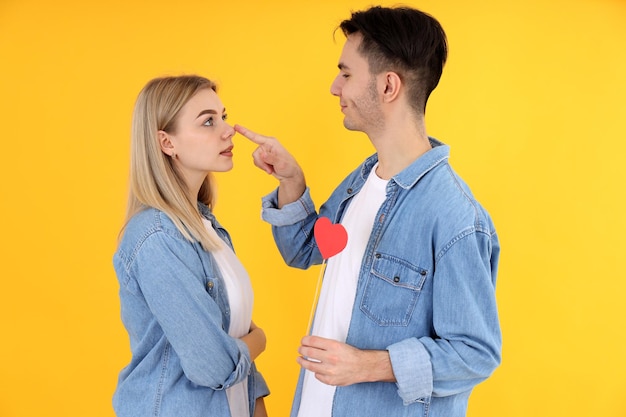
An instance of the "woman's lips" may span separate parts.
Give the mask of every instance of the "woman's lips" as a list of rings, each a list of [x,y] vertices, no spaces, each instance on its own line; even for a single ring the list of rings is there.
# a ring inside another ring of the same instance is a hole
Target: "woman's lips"
[[[234,147],[235,146],[231,146],[229,147],[220,153],[220,155],[227,156],[227,157],[231,157],[233,156],[233,152],[232,151]]]

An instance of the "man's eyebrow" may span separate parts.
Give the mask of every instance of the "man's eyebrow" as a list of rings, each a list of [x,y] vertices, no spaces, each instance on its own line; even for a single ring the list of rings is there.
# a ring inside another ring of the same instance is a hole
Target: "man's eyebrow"
[[[205,114],[213,114],[217,115],[219,113],[215,110],[211,109],[205,109],[200,112],[197,117],[198,118]],[[226,111],[225,107],[222,111],[222,113],[225,113]]]
[[[340,62],[338,65],[338,68],[341,70],[349,70],[349,67],[345,64]]]

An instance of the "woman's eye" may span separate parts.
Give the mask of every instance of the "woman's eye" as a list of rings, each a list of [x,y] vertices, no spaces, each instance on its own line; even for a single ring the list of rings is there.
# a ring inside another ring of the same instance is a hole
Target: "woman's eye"
[[[206,120],[203,124],[203,125],[208,126],[212,126],[214,122],[212,117],[210,117],[210,118]]]

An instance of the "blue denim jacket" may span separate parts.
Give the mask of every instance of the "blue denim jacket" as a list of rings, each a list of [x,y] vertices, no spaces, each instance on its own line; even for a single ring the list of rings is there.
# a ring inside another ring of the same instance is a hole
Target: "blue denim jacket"
[[[122,320],[129,334],[132,356],[131,363],[121,371],[113,400],[113,406],[118,417],[156,416],[163,417],[229,416],[230,412],[225,389],[248,378],[251,415],[254,407],[255,399],[268,394],[267,386],[251,361],[249,351],[245,343],[228,335],[229,319],[229,307],[223,280],[211,254],[203,250],[199,243],[186,240],[167,215],[155,209],[149,208],[135,215],[128,224],[113,261],[119,283]],[[232,247],[229,235],[217,222],[206,206],[199,205],[202,214],[213,223],[219,236]]]
[[[466,184],[455,174],[448,162],[449,147],[431,138],[433,148],[388,182],[386,199],[379,210],[362,262],[347,343],[361,349],[388,350],[397,383],[363,383],[337,388],[333,403],[333,416],[384,417],[409,416],[456,417],[465,415],[469,395],[474,386],[488,377],[501,361],[501,337],[495,295],[495,284],[499,253],[499,242],[489,215],[474,198]],[[318,216],[308,190],[298,201],[277,209],[277,191],[263,198],[263,218],[271,224],[276,243],[285,261],[291,266],[305,268],[324,261],[314,241],[313,227]],[[339,185],[321,208],[319,215],[327,217],[336,223],[340,221],[352,197],[360,190],[378,157],[374,154]],[[301,372],[292,411],[294,417],[299,407],[302,382]]]

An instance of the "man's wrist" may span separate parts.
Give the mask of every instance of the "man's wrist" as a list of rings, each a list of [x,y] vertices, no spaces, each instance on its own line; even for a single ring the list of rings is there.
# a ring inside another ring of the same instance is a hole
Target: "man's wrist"
[[[304,193],[306,189],[306,184],[305,179],[303,174],[294,177],[286,178],[280,180],[278,190],[278,208],[281,208],[285,205],[289,204],[298,200]]]
[[[372,350],[363,352],[366,354],[366,365],[364,369],[367,373],[365,376],[366,382],[396,382],[396,381],[391,362],[389,352],[385,350]]]

